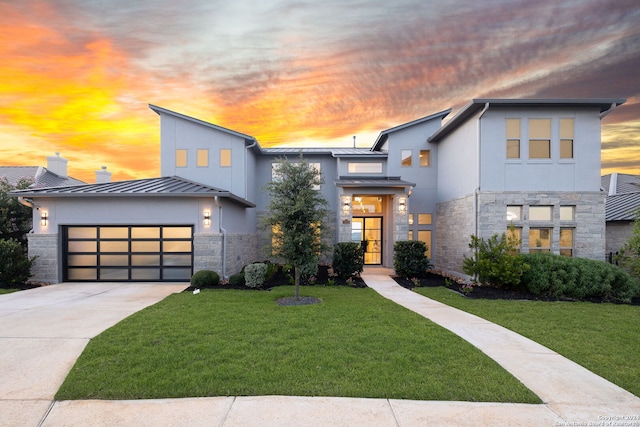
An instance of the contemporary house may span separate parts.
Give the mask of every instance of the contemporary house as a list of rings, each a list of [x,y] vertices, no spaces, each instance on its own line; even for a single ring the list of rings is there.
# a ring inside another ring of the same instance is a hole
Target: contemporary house
[[[606,201],[606,254],[614,255],[621,249],[631,236],[633,232],[633,223],[636,217],[636,213],[640,207],[640,176],[636,175],[613,173],[602,177],[602,187],[607,194]]]
[[[318,189],[329,202],[334,241],[359,241],[365,246],[365,264],[393,267],[393,244],[399,240],[413,239],[426,241],[431,262],[445,271],[460,272],[471,234],[486,237],[515,228],[522,241],[522,252],[548,251],[569,256],[605,259],[605,196],[600,183],[600,120],[625,101],[620,99],[474,99],[443,124],[451,110],[442,111],[381,132],[370,148],[262,148],[254,137],[150,104],[150,108],[160,116],[161,142],[161,178],[32,189],[12,193],[34,207],[34,231],[29,237],[29,254],[39,256],[34,271],[37,279],[49,282],[110,280],[153,281],[188,280],[194,271],[211,268],[226,276],[239,271],[243,265],[270,256],[264,249],[271,240],[271,231],[258,227],[270,201],[262,187],[277,175],[277,159],[284,157],[296,162],[301,154],[309,165],[319,170],[326,182]]]

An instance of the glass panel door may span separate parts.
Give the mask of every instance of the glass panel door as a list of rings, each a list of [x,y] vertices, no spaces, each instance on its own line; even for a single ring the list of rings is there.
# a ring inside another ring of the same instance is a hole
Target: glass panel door
[[[382,217],[354,217],[352,221],[352,241],[359,241],[363,247],[364,253],[364,265],[380,265],[382,257]]]

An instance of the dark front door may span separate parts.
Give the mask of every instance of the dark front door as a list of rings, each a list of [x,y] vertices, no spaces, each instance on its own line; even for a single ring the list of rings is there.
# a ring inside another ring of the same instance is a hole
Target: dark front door
[[[354,217],[352,221],[352,240],[361,242],[364,252],[364,265],[378,265],[382,264],[382,217]]]

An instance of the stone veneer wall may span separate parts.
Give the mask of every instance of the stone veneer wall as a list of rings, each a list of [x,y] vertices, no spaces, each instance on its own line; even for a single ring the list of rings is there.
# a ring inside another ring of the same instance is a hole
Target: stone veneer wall
[[[470,251],[468,245],[470,241],[470,237],[474,232],[473,209],[473,195],[469,195],[464,197],[437,204],[436,211],[436,225],[435,229],[436,237],[435,257],[433,261],[436,268],[455,273],[462,274],[462,262],[465,255],[470,255]]]
[[[621,249],[633,234],[633,221],[611,221],[606,223],[606,254],[613,252],[614,254]]]
[[[218,272],[222,277],[223,269],[222,257],[223,247],[223,234],[196,234],[194,237],[194,272],[202,270],[212,270]],[[254,262],[258,260],[256,247],[257,236],[250,234],[227,234],[226,257],[226,272],[227,276],[239,272],[244,265]]]
[[[30,280],[53,283],[59,283],[59,278],[58,241],[58,234],[28,234],[28,253],[30,257],[35,256],[37,257],[31,270],[32,276]]]
[[[530,245],[528,236],[530,226],[552,228],[551,253],[559,254],[559,248],[560,228],[574,228],[574,237],[573,256],[598,260],[605,260],[605,194],[600,192],[482,192],[478,194],[479,215],[478,236],[487,238],[494,234],[500,234],[506,231],[510,224],[506,219],[506,205],[523,205],[523,218],[519,221],[514,221],[514,226],[522,229],[522,253],[528,253]],[[551,221],[545,221],[530,223],[529,218],[529,206],[553,206],[553,217]],[[575,221],[560,221],[560,206],[575,206]]]

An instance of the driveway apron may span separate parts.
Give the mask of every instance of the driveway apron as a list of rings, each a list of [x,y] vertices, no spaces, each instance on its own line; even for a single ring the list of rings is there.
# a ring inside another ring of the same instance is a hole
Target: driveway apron
[[[90,339],[132,314],[163,299],[167,296],[185,289],[189,283],[62,283],[0,296],[0,392],[0,425],[38,425],[49,409],[55,394],[78,357]]]

